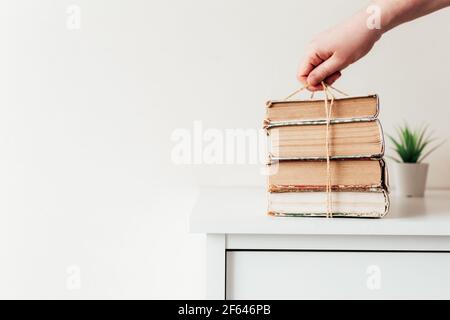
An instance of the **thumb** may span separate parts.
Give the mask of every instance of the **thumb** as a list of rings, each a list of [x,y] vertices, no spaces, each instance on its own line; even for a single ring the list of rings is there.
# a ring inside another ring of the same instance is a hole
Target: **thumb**
[[[341,71],[345,67],[345,63],[334,55],[331,56],[331,57],[323,62],[311,71],[307,79],[307,83],[312,86],[316,86],[318,85],[327,78],[337,72]]]

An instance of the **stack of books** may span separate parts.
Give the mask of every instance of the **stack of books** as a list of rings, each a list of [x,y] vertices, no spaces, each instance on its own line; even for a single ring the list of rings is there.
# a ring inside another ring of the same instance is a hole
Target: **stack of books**
[[[384,159],[384,139],[381,125],[378,119],[379,109],[379,100],[377,95],[335,99],[328,119],[324,105],[324,100],[296,101],[268,101],[265,125],[269,139],[269,158],[270,174],[268,180],[269,202],[269,214],[276,216],[322,217],[327,217],[331,213],[333,217],[352,217],[379,218],[386,215],[389,208],[388,179],[386,165]],[[328,153],[326,147],[327,125],[328,123]]]

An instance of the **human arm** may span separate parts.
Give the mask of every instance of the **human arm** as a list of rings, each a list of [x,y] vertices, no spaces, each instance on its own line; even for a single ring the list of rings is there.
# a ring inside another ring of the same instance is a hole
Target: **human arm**
[[[306,53],[301,62],[298,74],[298,80],[308,86],[308,90],[315,91],[322,90],[321,82],[324,81],[328,84],[334,83],[341,75],[341,71],[367,54],[381,37],[385,33],[399,25],[410,21],[446,7],[450,5],[450,0],[374,0],[370,5],[370,7],[377,9],[380,14],[380,25],[374,28],[369,28],[368,21],[370,14],[365,10],[361,10],[340,24],[320,34],[311,41],[306,50]]]

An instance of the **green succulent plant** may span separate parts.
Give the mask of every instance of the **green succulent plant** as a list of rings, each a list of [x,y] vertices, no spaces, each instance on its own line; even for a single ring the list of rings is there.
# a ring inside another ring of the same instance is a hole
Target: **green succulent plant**
[[[428,126],[423,126],[416,129],[412,129],[406,124],[397,129],[397,139],[390,135],[388,135],[389,138],[394,145],[394,149],[399,158],[394,157],[390,157],[397,162],[410,163],[420,163],[443,144],[445,140],[433,146],[433,144],[436,140],[428,131]]]

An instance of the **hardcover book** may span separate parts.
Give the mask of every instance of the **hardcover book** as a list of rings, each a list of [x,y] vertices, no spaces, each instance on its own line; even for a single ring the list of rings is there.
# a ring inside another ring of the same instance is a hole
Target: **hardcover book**
[[[333,217],[340,217],[379,218],[383,217],[387,214],[389,207],[389,200],[387,192],[383,190],[373,192],[332,192],[331,203],[333,211]],[[269,193],[269,214],[274,216],[285,217],[325,217],[327,208],[327,192],[292,192],[288,193]]]
[[[297,159],[324,159],[326,155],[325,141],[326,135],[326,124],[299,124],[293,125],[288,125],[273,127],[269,127],[267,130],[269,138],[269,154],[272,159],[294,160]],[[351,122],[335,123],[331,124],[329,128],[330,140],[330,156],[332,159],[353,158],[381,158],[384,153],[384,140],[381,126],[378,120],[364,122],[358,121]]]
[[[336,191],[378,191],[382,189],[387,189],[388,180],[385,162],[381,159],[352,159],[350,160],[343,160],[331,161],[330,165],[331,175],[331,190]],[[313,191],[326,191],[326,179],[323,179],[327,169],[326,161],[281,161],[273,163],[268,166],[276,166],[275,170],[270,170],[274,173],[268,177],[269,192],[290,192]]]
[[[323,100],[305,100],[303,101],[269,101],[267,104],[266,115],[266,119],[273,125],[280,123],[292,122],[293,123],[309,121],[315,121],[320,120],[325,121],[326,117]],[[370,96],[346,98],[335,100],[331,116],[332,120],[344,120],[361,119],[372,120],[377,118],[379,111],[379,100],[377,95],[370,95]]]

